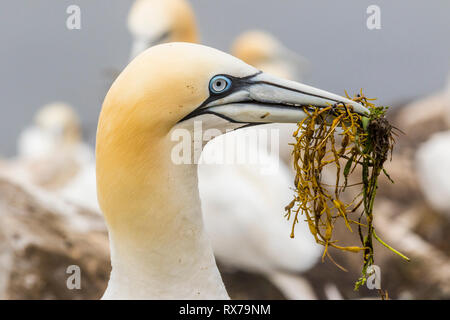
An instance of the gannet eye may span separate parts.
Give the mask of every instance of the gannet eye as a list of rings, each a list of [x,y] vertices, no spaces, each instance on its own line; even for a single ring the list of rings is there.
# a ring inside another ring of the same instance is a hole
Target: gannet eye
[[[211,92],[215,93],[217,94],[222,93],[227,90],[231,87],[231,80],[228,78],[224,76],[216,76],[211,79],[209,87],[210,87]]]

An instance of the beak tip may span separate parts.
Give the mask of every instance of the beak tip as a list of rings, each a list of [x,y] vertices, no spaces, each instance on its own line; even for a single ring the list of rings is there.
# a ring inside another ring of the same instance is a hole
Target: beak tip
[[[368,116],[369,116],[370,113],[368,109],[365,107],[361,105],[358,107],[361,109],[355,111],[361,114],[359,115]]]
[[[353,111],[359,114],[364,116],[368,116],[370,112],[368,109],[361,104],[353,101],[352,100],[348,100],[351,102],[346,104],[350,104],[353,108]]]

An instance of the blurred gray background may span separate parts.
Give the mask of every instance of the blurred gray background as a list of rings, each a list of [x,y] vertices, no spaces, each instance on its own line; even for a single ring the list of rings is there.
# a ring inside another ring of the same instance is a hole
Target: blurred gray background
[[[382,1],[350,0],[316,0],[312,1],[292,0],[277,1],[273,0],[191,0],[198,18],[202,43],[227,51],[236,35],[249,28],[262,28],[277,36],[284,44],[309,59],[313,68],[306,83],[340,94],[347,90],[352,94],[362,88],[367,96],[379,98],[381,104],[392,104],[429,94],[444,87],[450,67],[450,1],[446,0],[386,0]],[[133,0],[32,0],[9,0],[0,4],[0,71],[1,108],[0,123],[0,155],[14,155],[17,134],[32,120],[34,112],[44,104],[55,101],[67,101],[80,112],[88,138],[92,141],[101,104],[112,80],[112,71],[122,69],[127,63],[131,39],[126,27],[126,17]],[[81,7],[81,30],[67,30],[66,25],[66,9],[71,3]],[[366,26],[366,9],[371,3],[381,7],[381,30],[368,30]]]

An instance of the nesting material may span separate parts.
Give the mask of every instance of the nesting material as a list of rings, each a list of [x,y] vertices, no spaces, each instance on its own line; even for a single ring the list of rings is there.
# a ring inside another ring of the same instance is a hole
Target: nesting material
[[[378,178],[382,172],[392,181],[383,167],[384,163],[392,154],[395,130],[384,116],[388,107],[377,107],[362,92],[351,99],[365,106],[371,113],[366,117],[353,112],[352,107],[344,104],[337,104],[322,108],[303,107],[308,116],[298,124],[298,128],[293,135],[296,139],[293,153],[295,172],[295,195],[293,200],[286,208],[286,217],[292,221],[291,237],[295,237],[295,226],[300,219],[305,219],[317,243],[324,246],[323,260],[326,256],[333,260],[328,251],[330,247],[341,250],[363,254],[362,276],[356,283],[355,290],[366,282],[367,268],[374,263],[373,237],[394,252],[408,260],[408,258],[382,241],[375,233],[373,208],[377,189]],[[334,227],[341,219],[349,232],[358,232],[361,244],[355,245],[342,244],[335,236]],[[322,171],[328,166],[335,166],[336,176],[334,185],[326,184],[322,181]],[[359,188],[351,194],[356,194],[351,201],[345,201],[342,194],[349,188]],[[358,174],[357,183],[348,184],[349,176]]]

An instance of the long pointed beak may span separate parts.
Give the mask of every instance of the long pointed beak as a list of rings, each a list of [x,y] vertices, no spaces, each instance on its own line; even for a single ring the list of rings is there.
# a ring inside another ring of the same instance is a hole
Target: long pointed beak
[[[300,121],[308,115],[303,111],[304,107],[321,108],[337,104],[345,104],[352,107],[353,111],[362,115],[366,115],[370,112],[364,106],[351,100],[329,92],[296,82],[278,78],[261,72],[255,75],[244,78],[233,79],[233,89],[225,96],[208,100],[187,118],[194,116],[207,113],[216,115],[232,122],[252,124],[257,123],[295,123]]]

